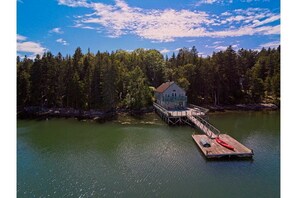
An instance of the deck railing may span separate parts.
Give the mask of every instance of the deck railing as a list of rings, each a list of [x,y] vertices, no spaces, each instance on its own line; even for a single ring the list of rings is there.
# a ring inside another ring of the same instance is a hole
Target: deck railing
[[[211,136],[213,135],[207,132],[210,131],[215,135],[217,136],[221,133],[220,130],[219,130],[208,122],[199,116],[194,116],[196,117],[192,116],[195,118],[204,126],[209,130],[205,130],[201,129],[205,132],[206,132],[209,137],[213,137]]]
[[[166,115],[167,117],[169,115],[167,110],[160,105],[154,102],[153,104],[155,108],[156,108]]]
[[[187,105],[191,108],[194,108],[192,109],[197,110],[203,112],[205,114],[210,110],[196,105],[191,104]]]
[[[187,101],[187,96],[176,96],[178,97],[172,96],[168,97],[164,96],[162,97],[162,101],[167,102],[182,102]]]

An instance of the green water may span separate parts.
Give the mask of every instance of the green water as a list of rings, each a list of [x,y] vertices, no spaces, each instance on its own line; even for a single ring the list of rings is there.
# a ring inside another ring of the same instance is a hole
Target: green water
[[[17,197],[24,197],[208,197],[213,198],[220,197],[257,197],[266,198],[280,197],[280,117],[279,112],[237,112],[234,113],[213,114],[209,116],[210,121],[222,131],[234,137],[248,147],[253,149],[255,154],[253,160],[241,161],[207,161],[200,152],[191,137],[194,129],[186,126],[180,127],[170,127],[163,123],[157,115],[152,114],[143,119],[137,120],[127,117],[117,121],[101,124],[90,122],[81,122],[74,120],[54,119],[46,121],[18,120],[17,127]]]

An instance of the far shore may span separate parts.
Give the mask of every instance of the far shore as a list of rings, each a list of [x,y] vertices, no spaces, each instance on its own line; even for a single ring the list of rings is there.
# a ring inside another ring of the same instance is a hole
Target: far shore
[[[203,106],[208,109],[209,109],[210,112],[216,112],[233,111],[271,111],[279,110],[280,108],[280,107],[274,104],[270,103],[258,103],[256,104],[245,104],[227,105],[209,105]]]
[[[149,106],[149,107],[138,110],[133,110],[121,108],[112,111],[92,110],[84,111],[86,110],[80,110],[72,108],[55,108],[39,107],[33,106],[35,107],[27,107],[21,108],[23,109],[18,108],[17,117],[19,119],[37,119],[60,118],[76,118],[79,120],[92,120],[100,122],[104,122],[110,120],[115,120],[119,114],[125,114],[133,116],[138,117],[147,113],[155,112],[153,106]],[[203,105],[203,107],[209,109],[209,112],[215,112],[238,111],[275,111],[281,109],[277,105],[269,103],[270,104],[261,103],[257,104],[248,104],[226,105]]]

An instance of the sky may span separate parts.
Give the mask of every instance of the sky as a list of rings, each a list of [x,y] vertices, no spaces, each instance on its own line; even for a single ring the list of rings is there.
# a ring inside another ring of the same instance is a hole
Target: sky
[[[1,186],[5,186],[1,193],[10,197],[16,197],[15,185],[16,181],[16,81],[15,52],[19,55],[33,57],[38,53],[50,51],[56,55],[59,51],[64,55],[74,53],[76,47],[80,46],[85,53],[89,47],[94,52],[99,51],[108,51],[120,49],[131,50],[138,48],[153,48],[169,54],[175,52],[178,48],[195,46],[202,55],[211,55],[212,51],[217,51],[228,45],[232,45],[238,49],[242,48],[249,49],[259,49],[263,47],[273,47],[280,43],[280,0],[150,0],[101,1],[41,0],[17,0],[15,1],[3,1],[0,14],[2,30],[0,39],[3,45],[0,49],[1,54],[5,55],[5,62],[0,68],[2,75],[0,86],[5,96],[1,98],[2,109],[1,120],[5,120],[2,127],[6,131],[10,131],[14,133],[3,133],[1,137],[0,151],[6,162],[2,164],[2,176],[0,182]],[[294,128],[296,108],[296,93],[295,89],[296,81],[295,53],[297,31],[294,27],[296,16],[296,1],[288,0],[282,0],[282,14],[281,39],[282,43],[281,64],[281,146],[281,197],[291,197],[296,193],[294,183],[291,179],[296,178],[296,160],[292,160],[293,153],[297,138],[296,133],[292,133],[292,128]],[[148,31],[154,27],[156,32]],[[141,28],[147,32],[141,34]],[[240,9],[243,13],[237,13]],[[239,16],[246,18],[241,20]],[[14,44],[17,38],[17,45]],[[199,17],[199,13],[204,15]],[[166,27],[162,30],[162,25]]]
[[[171,56],[173,52],[178,53],[179,49],[184,47],[189,48],[195,46],[201,56],[205,57],[217,51],[224,50],[231,45],[236,51],[242,48],[256,50],[269,47],[273,48],[280,45],[280,0],[274,0],[89,0],[17,0],[17,55],[22,57],[27,56],[33,58],[39,54],[49,51],[56,55],[60,51],[64,56],[68,54],[72,55],[77,47],[81,47],[84,53],[89,49],[93,52],[102,51],[114,51],[120,49],[132,51],[138,48],[151,49],[156,49],[165,55]]]

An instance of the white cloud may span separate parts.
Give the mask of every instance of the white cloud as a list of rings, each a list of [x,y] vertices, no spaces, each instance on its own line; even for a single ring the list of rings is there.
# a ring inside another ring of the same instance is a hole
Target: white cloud
[[[17,34],[17,41],[25,41],[27,38],[24,36]]]
[[[233,0],[200,0],[194,5],[199,6],[203,4],[216,4],[214,3],[219,4],[228,4],[233,3]]]
[[[272,16],[261,21],[256,20],[253,25],[253,27],[256,27],[270,23],[275,21],[280,20],[280,15],[272,15]]]
[[[222,41],[216,41],[212,43],[215,45],[220,44],[224,42]]]
[[[201,37],[232,37],[250,35],[263,35],[280,34],[280,29],[279,25],[268,25],[272,22],[278,21],[281,15],[273,13],[269,9],[257,8],[239,9],[232,11],[225,12],[220,15],[215,15],[197,10],[193,11],[184,9],[180,10],[168,9],[163,10],[153,9],[144,9],[136,7],[131,7],[123,0],[115,0],[115,4],[111,5],[102,3],[89,3],[84,0],[59,0],[59,4],[74,7],[84,7],[92,9],[92,13],[81,16],[77,16],[75,20],[75,27],[88,29],[105,30],[109,37],[114,38],[127,34],[133,34],[145,39],[153,40],[151,42],[168,42],[173,41],[178,38],[186,37],[190,38]],[[221,2],[232,2],[230,1],[207,1],[208,3]]]
[[[242,2],[250,3],[254,1],[261,1],[259,0],[239,0]],[[261,0],[264,2],[269,2],[271,0]]]
[[[56,27],[58,28],[54,28],[48,32],[52,33],[63,34],[64,32],[60,29],[62,28],[60,28]]]
[[[66,5],[70,7],[88,7],[89,5],[86,0],[58,0],[58,4],[61,5]]]
[[[274,41],[266,43],[260,45],[261,48],[265,47],[263,48],[270,48],[268,47],[273,48],[277,48],[280,44],[280,42],[278,41]]]
[[[42,47],[43,46],[39,43],[31,41],[26,41],[27,39],[26,37],[21,35],[17,35],[17,50],[18,54],[20,52],[27,54],[25,53],[29,53],[30,57],[33,57],[37,55],[38,54],[42,55],[46,50],[46,48]]]
[[[233,15],[229,12],[225,12],[220,15],[224,16],[228,16]]]
[[[171,51],[172,50],[169,50],[165,48],[162,50],[160,50],[160,53],[165,54]]]
[[[218,41],[216,42],[214,42],[212,46],[208,45],[205,45],[205,48],[209,48],[222,51],[226,50],[230,45],[218,45],[224,42]],[[239,45],[238,44],[234,44],[230,46],[235,50],[239,48]]]
[[[221,0],[204,0],[203,2],[207,4],[212,4],[216,2],[219,2]]]
[[[161,50],[159,50],[160,53],[165,54],[169,52],[178,52],[183,48],[177,48],[172,50],[165,48]],[[193,49],[191,48],[193,47],[190,47],[186,49],[190,50]],[[203,55],[203,53],[198,53],[199,55]]]
[[[87,29],[94,30],[98,30],[101,28],[90,27],[92,26],[87,26],[79,22],[77,23],[73,26],[72,27],[76,28]]]
[[[55,41],[59,43],[60,43],[65,46],[70,44],[66,42],[68,41],[62,40],[64,39],[60,38]]]
[[[222,51],[227,49],[228,46],[216,46],[215,49],[218,50]]]
[[[202,52],[200,52],[199,51],[198,56],[205,58],[206,58],[210,55],[208,55]]]

